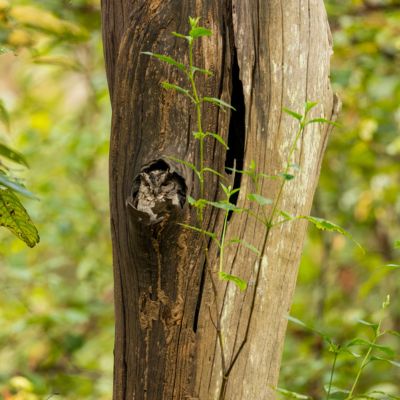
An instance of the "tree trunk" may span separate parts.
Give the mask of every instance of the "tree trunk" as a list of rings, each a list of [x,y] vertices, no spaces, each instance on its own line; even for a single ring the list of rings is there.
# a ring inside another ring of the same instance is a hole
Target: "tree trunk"
[[[188,88],[183,75],[170,66],[153,60],[140,53],[146,51],[165,54],[188,63],[188,50],[183,41],[169,34],[173,31],[187,33],[188,17],[201,16],[201,25],[214,31],[211,37],[201,39],[195,48],[195,65],[212,70],[213,77],[196,77],[203,96],[217,97],[233,104],[238,112],[226,113],[211,105],[203,109],[203,126],[209,131],[218,132],[229,144],[229,151],[211,141],[206,142],[205,165],[222,172],[225,167],[248,168],[253,159],[259,171],[276,175],[284,170],[286,158],[296,130],[296,121],[282,111],[283,106],[301,113],[306,100],[319,102],[312,112],[314,118],[336,119],[338,103],[329,85],[329,60],[332,51],[330,33],[322,0],[295,1],[189,0],[102,0],[103,36],[107,72],[113,111],[110,159],[111,226],[114,262],[116,334],[115,344],[114,399],[230,399],[273,399],[278,378],[284,335],[306,228],[304,221],[291,222],[272,229],[266,241],[266,230],[246,213],[234,213],[228,222],[228,238],[240,238],[262,250],[261,259],[243,246],[230,246],[226,252],[226,272],[239,276],[248,282],[248,289],[241,293],[234,284],[220,281],[214,273],[219,255],[213,243],[207,242],[208,256],[205,260],[204,239],[198,233],[182,227],[179,223],[196,225],[196,213],[187,205],[186,196],[199,197],[200,189],[193,172],[171,157],[197,164],[200,152],[191,132],[197,130],[194,109],[186,98],[175,92],[163,90],[159,85],[164,79]],[[329,131],[328,125],[312,124],[307,128],[298,145],[293,162],[300,166],[295,179],[284,186],[279,208],[295,215],[309,214]],[[255,190],[247,175],[227,175],[241,190],[237,201],[240,207],[254,207],[245,196]],[[202,226],[208,231],[221,232],[223,210],[207,209]],[[204,198],[214,200],[220,198],[219,182],[213,174],[207,174]],[[275,200],[280,188],[280,180],[263,180],[260,194]],[[237,354],[237,359],[224,380],[219,335],[222,339],[227,366]]]

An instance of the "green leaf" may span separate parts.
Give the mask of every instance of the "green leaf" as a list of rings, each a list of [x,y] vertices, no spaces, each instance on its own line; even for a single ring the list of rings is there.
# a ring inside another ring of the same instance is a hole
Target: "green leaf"
[[[355,338],[346,343],[344,347],[348,348],[354,346],[363,346],[370,347],[377,350],[381,351],[391,356],[392,356],[396,355],[393,349],[387,346],[379,345],[377,344],[361,338]]]
[[[235,111],[237,110],[229,104],[222,100],[217,98],[209,97],[204,97],[203,96],[202,101],[206,102],[211,103],[223,109],[224,110],[225,108],[229,108]]]
[[[395,395],[390,394],[383,391],[376,390],[372,390],[374,391],[368,392],[368,395],[378,394],[379,396],[378,395],[377,399],[382,400],[382,395],[386,396],[386,398],[396,400],[400,400],[400,397]],[[385,399],[384,397],[383,399]]]
[[[171,156],[167,157],[172,160],[182,164],[186,166],[195,172],[199,179],[201,177],[199,172],[194,164],[191,163],[184,160],[179,159]]]
[[[0,47],[0,55],[1,55],[11,52],[11,50],[7,48],[3,47]]]
[[[395,330],[388,330],[386,331],[384,332],[386,333],[400,338],[400,332]]]
[[[280,173],[279,176],[283,177],[284,180],[289,181],[294,179],[295,177],[294,175],[286,173]]]
[[[192,38],[189,36],[184,35],[176,32],[171,32],[172,35],[176,37],[184,39],[188,41],[191,41]]]
[[[194,39],[201,37],[207,36],[211,36],[212,35],[212,31],[204,27],[200,27],[194,26],[189,32],[190,37],[191,37]]]
[[[162,87],[167,90],[174,90],[181,94],[182,94],[188,97],[194,102],[196,102],[190,94],[188,90],[181,87],[177,85],[169,83],[170,82],[165,81],[161,83],[161,85]]]
[[[203,168],[202,172],[208,172],[220,177],[221,178],[225,180],[226,180],[226,177],[217,171],[211,168],[207,167]]]
[[[219,278],[222,280],[229,281],[233,283],[238,286],[238,288],[242,291],[246,290],[247,286],[247,282],[236,276],[229,274],[226,273],[222,271],[220,271],[219,274]]]
[[[208,76],[213,76],[213,72],[209,70],[200,68],[195,66],[192,66],[192,74],[196,73],[197,72],[203,73],[204,74]]]
[[[286,113],[299,121],[300,121],[304,118],[303,117],[302,115],[291,110],[286,108],[283,108],[283,111],[286,112]]]
[[[394,248],[396,249],[400,249],[400,240],[396,240],[394,243]]]
[[[23,156],[23,155],[16,151],[1,143],[0,144],[0,155],[7,158],[12,161],[19,164],[29,167],[27,162]]]
[[[371,356],[370,360],[371,362],[376,361],[384,361],[391,364],[392,365],[398,368],[400,368],[400,362],[395,361],[390,359],[388,359],[381,357],[377,356],[373,355],[375,356]]]
[[[225,210],[226,211],[231,211],[235,212],[244,211],[240,208],[239,208],[233,204],[226,201],[221,201],[215,202],[207,201],[207,205],[208,204],[214,207]]]
[[[296,318],[289,315],[288,314],[287,318],[290,322],[294,323],[304,328],[309,329],[310,329],[304,322],[299,319]]]
[[[386,264],[385,267],[387,267],[395,269],[399,269],[400,267],[400,265],[398,264]]]
[[[376,331],[377,333],[377,331],[379,327],[379,325],[375,323],[373,323],[360,319],[358,320],[357,321],[361,324],[367,326],[373,329],[375,333]]]
[[[314,123],[323,123],[331,125],[338,127],[341,126],[337,123],[323,118],[316,118],[311,120],[310,120],[306,122],[306,125]]]
[[[23,186],[17,182],[10,180],[4,173],[0,173],[0,185],[2,185],[12,190],[13,191],[17,192],[22,195],[29,198],[36,198],[37,200],[37,197]]]
[[[284,216],[285,220],[289,220],[287,221],[295,219],[295,217],[288,213],[282,210],[281,209],[279,213],[283,218]]]
[[[340,233],[341,234],[349,238],[350,239],[365,253],[365,251],[361,244],[356,241],[351,234],[344,229],[338,225],[328,220],[316,217],[308,216],[300,216],[295,218],[300,219],[304,219],[314,224],[315,227],[321,230]]]
[[[267,205],[271,205],[273,202],[272,200],[261,195],[255,193],[251,193],[247,195],[248,200],[257,202],[259,205],[263,206]]]
[[[38,243],[40,239],[36,228],[25,209],[15,194],[9,189],[0,189],[0,225],[7,228],[15,235],[30,247],[34,247]]]
[[[215,233],[204,230],[201,229],[191,225],[182,223],[179,223],[177,224],[183,227],[205,235],[208,236],[214,240],[216,240],[216,236]]]
[[[213,132],[208,132],[207,130],[206,135],[206,136],[210,136],[212,137],[224,146],[227,150],[229,149],[228,146],[222,137],[218,134]]]
[[[238,238],[234,238],[230,240],[229,239],[228,244],[238,244],[242,245],[253,252],[259,256],[261,255],[261,252],[254,246],[245,241]]]
[[[172,57],[156,53],[148,52],[141,52],[141,54],[147,55],[155,58],[159,60],[167,63],[176,67],[184,72],[186,72],[186,68],[185,65],[173,59]]]
[[[0,100],[0,119],[6,127],[8,131],[10,127],[10,121],[9,114],[2,100]]]
[[[283,389],[284,388],[276,388],[276,391],[280,393],[286,397],[294,399],[305,400],[313,399],[313,398],[307,395],[299,394],[299,393]]]
[[[306,114],[319,103],[316,102],[306,101],[305,106],[305,114]]]
[[[189,17],[189,23],[192,28],[196,27],[198,24],[200,20],[200,17]]]

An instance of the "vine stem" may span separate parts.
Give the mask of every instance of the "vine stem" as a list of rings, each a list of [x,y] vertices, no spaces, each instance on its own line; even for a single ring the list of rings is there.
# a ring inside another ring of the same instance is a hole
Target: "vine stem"
[[[326,400],[329,400],[332,386],[333,378],[336,365],[337,358],[338,356],[338,352],[335,351],[334,356],[334,358],[330,374],[330,377],[328,389],[327,393]]]
[[[368,363],[368,360],[375,344],[380,335],[380,329],[382,320],[381,322],[380,320],[376,331],[375,336],[367,352],[362,361],[359,369],[350,391],[348,395],[345,400],[347,400],[351,399],[356,388],[362,373],[364,369]]]
[[[245,332],[243,339],[241,343],[226,369],[223,373],[223,379],[222,381],[218,399],[220,400],[224,400],[226,392],[228,380],[231,372],[237,361],[243,349],[247,342],[255,308],[255,301],[260,280],[260,274],[262,266],[262,261],[266,251],[267,245],[271,230],[274,225],[274,221],[277,210],[280,203],[283,192],[286,182],[285,176],[283,176],[283,180],[279,188],[277,197],[273,205],[270,217],[265,225],[267,229],[265,235],[260,255],[258,259],[259,260],[251,303],[250,309]],[[306,112],[300,123],[300,127],[290,148],[285,167],[284,175],[288,173],[290,169],[290,161],[297,146],[298,141],[304,131],[306,126],[305,121],[307,114]]]

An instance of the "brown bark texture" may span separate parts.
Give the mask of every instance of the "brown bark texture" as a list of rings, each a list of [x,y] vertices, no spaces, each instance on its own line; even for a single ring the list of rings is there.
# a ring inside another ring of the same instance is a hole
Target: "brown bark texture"
[[[227,238],[241,238],[264,252],[260,258],[243,246],[230,246],[226,252],[226,272],[239,276],[248,282],[248,289],[242,293],[234,284],[220,281],[215,274],[216,298],[211,279],[218,263],[219,252],[211,242],[207,242],[208,256],[205,261],[204,240],[198,233],[182,227],[179,223],[196,225],[196,213],[187,205],[186,196],[199,197],[199,185],[192,171],[171,157],[197,164],[200,150],[192,134],[197,129],[194,109],[187,98],[175,92],[162,90],[159,83],[166,80],[188,89],[189,85],[182,72],[140,53],[146,51],[165,54],[188,64],[188,51],[186,42],[169,34],[173,31],[187,33],[189,16],[201,16],[200,24],[212,30],[214,34],[195,43],[194,65],[214,71],[213,77],[197,76],[196,81],[203,96],[217,97],[232,103],[238,111],[230,113],[211,105],[204,105],[202,123],[207,131],[218,132],[229,144],[229,151],[211,140],[206,142],[205,164],[233,179],[224,169],[225,165],[247,168],[253,159],[258,170],[273,175],[282,171],[297,128],[296,121],[282,111],[283,107],[302,112],[305,100],[318,101],[310,116],[335,120],[338,104],[329,84],[329,67],[332,45],[323,0],[102,0],[103,38],[106,66],[113,112],[110,152],[110,192],[115,290],[115,345],[114,400],[139,399],[219,399],[223,377],[216,325],[220,325],[226,359],[228,364],[242,343],[248,323],[248,339],[229,375],[225,389],[225,399],[275,399],[285,331],[306,229],[304,221],[291,222],[272,229],[264,247],[265,228],[247,213],[233,214],[228,223]],[[296,149],[293,162],[300,166],[295,179],[285,185],[280,208],[294,215],[309,215],[330,128],[327,124],[312,124],[307,127]],[[248,176],[237,174],[234,183],[241,188],[237,206],[252,208],[255,213],[260,212],[245,196],[255,190]],[[207,209],[202,226],[208,231],[221,232],[222,210]],[[206,177],[205,198],[213,200],[221,198],[218,178],[209,173]],[[263,180],[260,194],[271,199],[276,198],[280,180]],[[252,301],[258,271],[260,271],[254,305]]]

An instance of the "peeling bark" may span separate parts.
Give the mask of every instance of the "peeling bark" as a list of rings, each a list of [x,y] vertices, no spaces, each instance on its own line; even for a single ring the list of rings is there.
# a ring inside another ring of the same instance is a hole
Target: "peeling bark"
[[[198,77],[197,84],[203,95],[221,98],[237,107],[237,114],[225,113],[210,104],[203,109],[203,125],[209,131],[218,132],[229,143],[229,151],[209,140],[206,145],[206,165],[216,170],[247,167],[253,159],[259,170],[269,174],[276,174],[282,171],[296,127],[295,121],[281,111],[283,106],[301,112],[305,100],[319,101],[311,116],[335,120],[338,109],[338,102],[329,85],[329,61],[332,50],[329,28],[322,0],[281,1],[200,0],[102,0],[104,48],[113,112],[110,158],[111,231],[113,243],[116,327],[115,350],[114,399],[218,399],[222,381],[221,358],[214,321],[219,321],[224,339],[226,354],[228,361],[241,345],[248,323],[250,323],[248,338],[227,381],[225,399],[275,399],[274,387],[277,383],[287,315],[293,294],[306,227],[303,220],[272,229],[264,249],[265,230],[245,213],[231,215],[228,227],[228,238],[241,238],[263,251],[261,266],[257,257],[244,247],[230,247],[227,252],[226,272],[239,276],[250,283],[244,294],[234,286],[214,279],[218,296],[215,300],[210,273],[206,272],[202,238],[196,233],[183,228],[179,223],[196,224],[196,216],[185,201],[187,195],[199,198],[199,185],[192,172],[170,157],[197,163],[199,155],[192,132],[196,130],[194,111],[186,97],[160,89],[160,81],[167,80],[186,88],[188,84],[178,70],[139,54],[144,51],[166,54],[187,63],[187,49],[180,40],[170,35],[171,31],[186,32],[188,16],[201,16],[201,24],[213,30],[213,36],[201,40],[195,51],[195,65],[214,71],[213,78]],[[326,125],[309,125],[292,160],[301,166],[294,182],[285,186],[281,208],[296,215],[309,213],[330,128]],[[255,190],[248,177],[236,174],[233,184],[241,189],[237,202],[240,207],[251,207],[245,195]],[[220,232],[223,214],[209,209],[204,216],[204,229]],[[205,197],[213,201],[219,197],[219,184],[216,176],[208,175]],[[268,198],[277,197],[278,182],[265,180],[259,193]],[[219,253],[212,243],[207,243],[210,269],[217,265]],[[252,318],[249,319],[257,270],[260,274]]]

